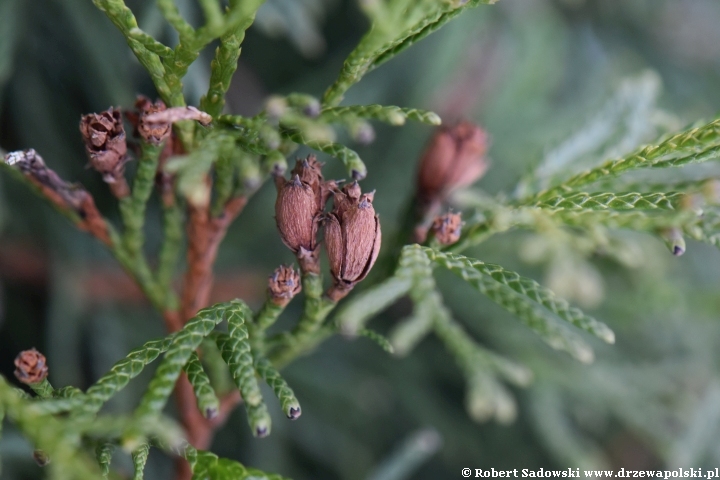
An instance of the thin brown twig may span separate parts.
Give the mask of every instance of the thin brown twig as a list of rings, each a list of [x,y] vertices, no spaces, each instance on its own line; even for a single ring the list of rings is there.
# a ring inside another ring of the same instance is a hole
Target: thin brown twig
[[[189,206],[187,269],[181,300],[182,319],[186,321],[193,317],[197,311],[207,305],[213,280],[212,270],[221,241],[224,239],[227,229],[234,219],[240,214],[247,202],[247,197],[241,196],[233,198],[227,202],[222,213],[217,217],[211,217],[208,207]]]
[[[81,187],[65,181],[51,169],[47,168],[42,158],[32,149],[19,152],[12,152],[4,156],[4,163],[19,171],[25,179],[36,187],[39,193],[58,209],[73,220],[79,229],[88,232],[97,238],[105,245],[111,247],[111,240],[107,223],[98,210],[91,194]]]
[[[208,303],[213,282],[213,268],[220,244],[224,238],[230,224],[240,214],[247,202],[247,197],[241,196],[229,199],[220,215],[216,217],[212,216],[208,205],[198,206],[189,204],[187,235],[188,239],[187,261],[188,265],[182,294],[179,321],[183,324],[193,317],[199,309],[205,307]],[[181,420],[189,442],[197,449],[208,449],[215,429],[223,424],[228,415],[241,399],[239,392],[228,395],[222,399],[219,416],[212,420],[204,418],[197,407],[197,401],[187,376],[183,373],[176,386],[175,393]],[[177,479],[189,479],[191,475],[187,462],[181,458],[177,460]],[[170,328],[177,326],[174,318],[166,316],[166,322]]]

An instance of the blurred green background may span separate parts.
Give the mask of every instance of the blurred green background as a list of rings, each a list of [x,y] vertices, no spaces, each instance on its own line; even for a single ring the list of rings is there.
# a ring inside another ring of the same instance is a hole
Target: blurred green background
[[[685,256],[673,258],[659,239],[623,232],[613,234],[620,247],[607,256],[583,247],[582,242],[519,232],[493,239],[467,254],[532,276],[609,324],[616,332],[617,344],[608,347],[590,338],[598,357],[592,366],[581,365],[563,353],[552,351],[525,327],[457,279],[438,275],[449,307],[481,343],[528,366],[536,374],[532,387],[515,391],[518,415],[511,425],[472,422],[464,410],[464,380],[447,352],[431,337],[404,359],[390,357],[369,341],[335,338],[285,370],[304,408],[301,420],[291,423],[277,418],[270,438],[254,440],[239,410],[218,433],[212,450],[248,465],[298,479],[458,479],[462,468],[623,468],[714,467],[720,465],[720,253],[712,247],[690,242]],[[510,195],[531,169],[543,164],[536,182],[625,152],[663,133],[716,114],[720,101],[720,3],[713,0],[500,0],[496,5],[476,8],[378,69],[349,91],[345,104],[376,103],[433,109],[446,121],[466,117],[485,126],[492,138],[490,171],[474,191]],[[47,354],[53,384],[87,387],[130,349],[163,334],[162,323],[99,244],[75,229],[21,185],[0,177],[0,373],[11,378],[16,352],[34,346]],[[117,219],[117,206],[98,175],[88,169],[78,129],[79,115],[113,106],[130,106],[138,92],[155,98],[150,81],[110,22],[87,0],[0,0],[0,147],[6,151],[34,147],[63,178],[85,184],[106,216]],[[354,0],[268,0],[248,34],[227,104],[231,113],[254,114],[269,94],[299,91],[321,96],[368,25]],[[276,234],[273,217],[274,187],[266,183],[230,231],[218,259],[215,301],[241,297],[255,306],[262,302],[266,276],[279,264],[293,259]],[[389,238],[413,188],[416,161],[432,129],[410,123],[400,128],[377,125],[377,140],[370,146],[354,145],[370,169],[364,188],[377,190],[375,205]],[[10,426],[0,442],[4,479],[40,478],[28,444]],[[129,1],[143,29],[167,43],[174,39],[151,2]],[[207,85],[210,49],[187,76],[186,94],[195,103]],[[132,411],[151,372],[146,372],[110,403],[114,411]],[[372,321],[372,327],[385,332],[411,308],[402,302]],[[170,461],[154,450],[145,478],[169,478]],[[158,199],[149,210],[148,249],[156,249],[160,237]],[[720,175],[718,166],[706,165],[692,170],[662,172],[675,178]],[[178,0],[186,18],[200,18],[192,0]],[[328,177],[343,177],[340,163],[327,158]],[[299,314],[296,301],[284,316],[286,326]],[[114,461],[130,470],[129,459],[118,453]],[[427,461],[410,472],[401,472],[418,458]],[[474,195],[459,196],[460,207]]]

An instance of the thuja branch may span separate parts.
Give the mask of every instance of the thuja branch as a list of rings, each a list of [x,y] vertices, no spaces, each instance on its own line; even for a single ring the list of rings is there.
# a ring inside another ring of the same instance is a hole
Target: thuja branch
[[[559,184],[526,199],[521,202],[526,205],[558,195],[601,180],[605,181],[629,171],[644,168],[658,168],[677,167],[693,163],[699,163],[720,157],[720,120],[715,120],[705,125],[695,127],[669,137],[655,145],[644,146],[633,153],[623,158],[610,160],[595,168],[576,174]]]
[[[111,227],[98,211],[92,197],[85,189],[64,181],[52,170],[47,168],[43,160],[34,149],[24,151],[12,152],[5,155],[2,165],[6,171],[19,180],[29,185],[33,191],[45,199],[57,210],[66,217],[81,230],[86,231],[108,246],[112,244],[110,235]]]
[[[207,304],[212,284],[212,269],[220,245],[232,221],[240,214],[247,202],[247,198],[243,196],[231,199],[225,206],[220,216],[216,217],[211,216],[208,206],[197,206],[189,205],[189,218],[187,232],[189,245],[187,253],[188,267],[185,277],[185,283],[182,295],[182,313],[184,318],[190,318],[202,307]]]
[[[328,88],[323,98],[323,106],[336,106],[341,102],[346,91],[366,74],[412,45],[435,31],[461,13],[464,9],[477,6],[483,3],[494,3],[494,0],[470,0],[465,2],[447,2],[429,5],[418,2],[397,2],[396,8],[400,14],[396,18],[391,28],[382,28],[376,25],[361,40],[358,45],[345,61],[338,78],[335,83]],[[383,19],[375,19],[377,23]]]
[[[245,32],[254,20],[257,9],[264,0],[243,1],[237,0],[231,0],[230,8],[243,9],[243,21],[220,38],[220,44],[216,50],[214,59],[211,64],[211,75],[207,94],[201,99],[200,108],[215,117],[221,113],[225,103],[225,95],[229,87],[233,75],[237,67],[237,62],[241,51],[240,46],[244,40]],[[206,6],[205,9],[209,24],[219,24],[220,20],[211,6]],[[217,5],[213,2],[204,1],[203,4]]]
[[[148,72],[159,94],[166,102],[170,102],[173,97],[173,93],[166,79],[166,72],[160,56],[171,57],[172,49],[161,44],[139,29],[136,19],[132,12],[125,4],[123,0],[92,0],[97,8],[104,12],[117,28],[124,35],[129,46],[139,61]]]
[[[132,192],[130,196],[122,199],[120,206],[125,230],[123,236],[123,243],[130,256],[137,257],[142,257],[142,249],[144,242],[144,237],[142,229],[145,222],[146,205],[152,192],[155,182],[155,177],[157,172],[159,156],[162,150],[162,146],[145,143],[141,146],[142,152],[138,162],[137,170],[132,187]]]
[[[305,302],[303,314],[297,325],[293,330],[288,342],[293,343],[294,341],[303,342],[308,336],[313,334],[318,329],[335,305],[332,300],[323,297],[323,293],[322,276],[312,273],[308,273],[303,276],[302,282],[305,295]]]

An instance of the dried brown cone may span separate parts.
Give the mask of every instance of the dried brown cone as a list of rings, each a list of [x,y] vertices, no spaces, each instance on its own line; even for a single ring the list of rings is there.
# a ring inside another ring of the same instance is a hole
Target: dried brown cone
[[[376,261],[381,243],[381,231],[379,219],[372,204],[374,193],[362,194],[358,182],[353,182],[334,193],[334,209],[327,217],[325,223],[325,241],[330,263],[330,269],[335,282],[326,295],[333,301],[338,301],[348,294],[357,283],[365,278]]]
[[[443,202],[453,190],[471,185],[483,175],[487,169],[488,163],[485,156],[488,146],[487,134],[478,126],[466,120],[453,126],[439,128],[428,144],[420,162],[417,182],[417,192],[420,202],[427,205]]]
[[[129,117],[130,121],[135,125],[136,134],[141,137],[144,141],[154,145],[159,145],[165,141],[171,134],[171,122],[167,121],[161,122],[152,122],[148,121],[148,117],[159,112],[164,112],[167,108],[163,101],[159,99],[154,103],[146,97],[142,96],[138,96],[135,105],[138,113]]]
[[[282,240],[296,255],[302,272],[319,274],[318,243],[317,239],[319,220],[323,212],[325,201],[329,195],[321,171],[322,164],[316,160],[315,156],[311,155],[304,160],[298,160],[289,180],[277,175],[275,179],[278,194],[275,207],[276,221]]]
[[[274,304],[282,307],[286,306],[294,296],[302,290],[300,274],[294,270],[292,266],[287,266],[283,265],[275,270],[268,280],[268,296]]]
[[[434,219],[431,229],[435,241],[444,246],[451,245],[457,242],[460,237],[463,224],[461,214],[449,212]]]
[[[14,373],[17,379],[21,382],[29,385],[39,383],[46,379],[48,372],[48,368],[46,362],[46,358],[34,348],[23,351],[19,353],[14,362],[16,369]]]
[[[101,174],[104,180],[110,187],[114,195],[119,198],[129,195],[129,189],[124,176],[124,167],[127,157],[127,143],[120,110],[111,108],[101,113],[84,115],[80,122],[80,130],[90,162],[90,166]]]

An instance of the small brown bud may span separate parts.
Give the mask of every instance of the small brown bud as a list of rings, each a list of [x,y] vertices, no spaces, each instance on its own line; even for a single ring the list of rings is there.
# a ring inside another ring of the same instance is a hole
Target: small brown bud
[[[151,115],[166,111],[167,108],[163,101],[158,99],[154,104],[148,97],[138,96],[135,105],[139,113],[129,116],[131,122],[135,125],[136,133],[145,141],[154,145],[159,145],[167,139],[171,133],[171,123],[167,121],[152,122],[147,120]]]
[[[268,283],[268,295],[272,302],[277,305],[284,306],[288,304],[292,298],[300,292],[302,288],[300,275],[290,266],[283,266],[276,269],[269,278]]]
[[[43,450],[37,449],[33,451],[33,458],[39,467],[43,467],[47,466],[50,462],[50,457]]]
[[[319,218],[323,212],[326,193],[321,172],[321,165],[312,154],[305,160],[299,160],[291,173],[291,179],[287,180],[282,177],[276,177],[276,185],[278,189],[278,195],[275,208],[276,214],[276,222],[283,241],[297,256],[300,263],[301,270],[305,272],[319,273],[317,235]]]
[[[115,195],[119,197],[123,197],[130,193],[123,175],[126,161],[127,147],[126,137],[122,121],[120,110],[111,108],[98,114],[91,114],[85,115],[81,118],[80,129],[91,166],[103,176],[103,180],[110,185]]]
[[[48,368],[46,364],[46,360],[44,356],[34,348],[23,351],[19,353],[14,362],[16,369],[14,373],[17,379],[21,382],[28,385],[42,382],[48,376]]]
[[[440,127],[430,141],[421,159],[418,176],[418,196],[421,202],[428,204],[442,202],[450,192],[456,189],[468,186],[480,178],[485,172],[488,166],[485,156],[488,145],[487,134],[478,126],[468,121],[464,121],[450,127]]]
[[[332,300],[337,301],[347,295],[354,285],[366,277],[378,256],[381,242],[381,232],[379,218],[375,213],[372,203],[375,193],[362,194],[356,181],[334,194],[334,209],[327,217],[325,228],[325,241],[329,259],[331,272],[335,281],[334,286],[328,291],[328,295]]]
[[[450,245],[455,243],[459,240],[463,223],[460,213],[455,213],[449,212],[434,219],[431,229],[435,240],[442,245]]]

